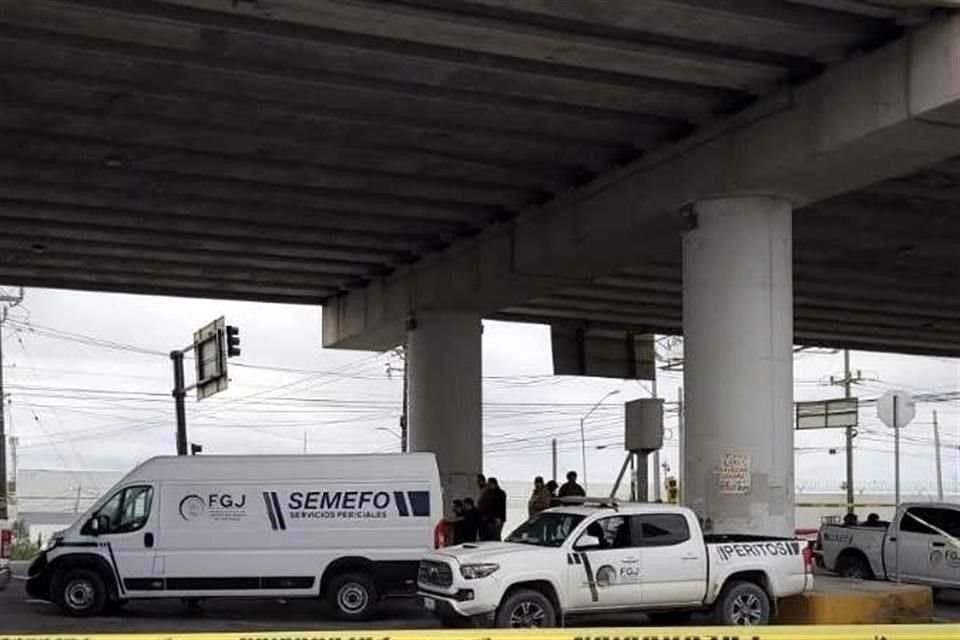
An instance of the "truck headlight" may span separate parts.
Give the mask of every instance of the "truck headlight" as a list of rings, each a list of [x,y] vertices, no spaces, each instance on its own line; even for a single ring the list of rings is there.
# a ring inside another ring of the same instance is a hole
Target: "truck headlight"
[[[460,574],[466,579],[478,579],[487,577],[497,571],[500,567],[498,564],[492,563],[480,563],[478,564],[465,564],[460,567]]]
[[[63,538],[60,536],[51,536],[47,541],[44,546],[43,551],[48,551],[57,548],[63,542]]]

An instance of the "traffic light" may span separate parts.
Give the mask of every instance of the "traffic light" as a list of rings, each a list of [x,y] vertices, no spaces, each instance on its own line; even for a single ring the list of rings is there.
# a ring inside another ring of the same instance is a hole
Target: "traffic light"
[[[241,355],[239,331],[239,327],[228,325],[226,328],[227,356],[232,357]]]

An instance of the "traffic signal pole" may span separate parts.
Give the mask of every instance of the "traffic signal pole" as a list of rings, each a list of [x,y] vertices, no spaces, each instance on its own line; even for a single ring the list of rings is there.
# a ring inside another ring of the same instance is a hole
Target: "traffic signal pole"
[[[188,442],[187,434],[185,400],[187,393],[194,389],[198,389],[198,400],[226,388],[227,374],[227,359],[241,355],[239,327],[223,324],[224,318],[222,317],[194,334],[194,343],[182,349],[170,351],[170,357],[173,368],[173,384],[172,395],[175,401],[176,431],[176,450],[178,456],[193,455],[202,451],[202,446]],[[197,361],[197,383],[187,387],[185,380],[184,361],[186,353],[192,351],[196,354]],[[215,345],[216,353],[213,363],[215,373],[209,378],[205,372],[205,365],[209,363],[205,358],[203,347],[208,346],[212,341]],[[214,390],[201,393],[208,382],[217,385]]]
[[[186,395],[184,365],[184,351],[174,350],[169,354],[173,365],[174,385],[172,392],[175,402],[176,424],[176,447],[178,456],[184,456],[188,454],[188,445],[186,423],[185,400]]]

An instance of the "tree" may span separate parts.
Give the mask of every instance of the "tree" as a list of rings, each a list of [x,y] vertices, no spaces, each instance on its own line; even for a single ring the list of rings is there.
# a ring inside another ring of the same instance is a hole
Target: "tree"
[[[40,550],[40,545],[36,543],[31,542],[29,535],[29,527],[25,521],[18,519],[12,523],[11,527],[13,542],[11,549],[11,560],[29,560],[36,556]]]

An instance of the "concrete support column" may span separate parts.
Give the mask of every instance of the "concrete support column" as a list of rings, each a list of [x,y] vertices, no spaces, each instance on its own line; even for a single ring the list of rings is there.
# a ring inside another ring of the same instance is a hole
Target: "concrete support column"
[[[427,312],[417,314],[407,335],[408,397],[410,451],[433,451],[437,456],[448,510],[453,499],[476,496],[476,474],[482,473],[482,419],[481,320],[479,314],[448,312]]]
[[[694,204],[696,226],[683,237],[684,275],[683,291],[685,420],[684,501],[716,532],[738,532],[792,536],[794,528],[793,367],[792,208],[787,201],[774,197],[748,196],[705,200]]]

